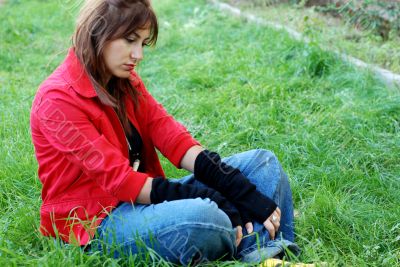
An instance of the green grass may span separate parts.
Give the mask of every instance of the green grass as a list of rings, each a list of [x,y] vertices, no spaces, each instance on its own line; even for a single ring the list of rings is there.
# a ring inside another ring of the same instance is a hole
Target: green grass
[[[293,191],[295,208],[301,213],[296,219],[297,242],[304,251],[298,260],[306,262],[326,261],[335,266],[393,266],[399,264],[400,252],[400,182],[400,96],[398,91],[389,90],[368,73],[359,71],[313,45],[306,45],[292,40],[285,34],[232,18],[215,10],[204,1],[154,0],[160,20],[161,32],[159,43],[155,49],[148,49],[145,60],[139,70],[149,90],[179,121],[183,122],[198,140],[206,147],[218,151],[224,156],[254,148],[264,148],[274,151],[289,175]],[[134,257],[123,259],[111,259],[97,254],[88,255],[73,247],[60,247],[38,233],[41,186],[36,173],[37,169],[29,132],[29,114],[32,99],[39,84],[62,60],[70,43],[76,11],[74,2],[11,0],[0,9],[0,166],[0,266],[15,265],[67,266],[146,265],[153,261],[151,253],[145,260]],[[163,160],[168,177],[178,177],[186,173],[175,169]]]
[[[222,0],[225,2],[237,4],[239,8],[246,11],[268,20],[288,26],[293,29],[314,40],[331,50],[337,50],[360,59],[368,63],[377,65],[390,70],[396,73],[400,73],[400,50],[398,49],[400,41],[400,37],[394,30],[390,35],[389,40],[384,42],[381,37],[372,30],[364,30],[366,31],[357,30],[355,26],[346,19],[339,19],[316,11],[312,8],[297,8],[293,5],[287,4],[272,5],[266,6],[261,4],[256,0]],[[261,2],[267,2],[263,0]]]

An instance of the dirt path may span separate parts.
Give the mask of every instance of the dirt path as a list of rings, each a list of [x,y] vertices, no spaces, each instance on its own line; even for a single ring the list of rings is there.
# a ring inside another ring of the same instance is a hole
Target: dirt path
[[[249,13],[243,12],[240,9],[225,3],[222,3],[218,0],[208,0],[212,3],[217,6],[220,10],[228,12],[235,16],[246,18],[248,20],[260,25],[264,25],[279,30],[283,30],[287,32],[293,38],[300,41],[309,42],[308,38],[303,36],[302,34],[291,28],[281,24],[265,20],[254,15]],[[388,70],[382,68],[376,65],[366,63],[359,59],[337,51],[322,47],[322,49],[336,53],[340,57],[344,60],[353,64],[354,65],[363,69],[368,69],[372,71],[384,82],[390,87],[394,87],[400,90],[400,74],[394,73]]]
[[[0,7],[4,4],[6,0],[0,0]]]

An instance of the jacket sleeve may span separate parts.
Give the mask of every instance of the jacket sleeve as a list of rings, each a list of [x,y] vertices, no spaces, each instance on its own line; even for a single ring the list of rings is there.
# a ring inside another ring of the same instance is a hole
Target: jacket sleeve
[[[180,164],[183,157],[190,147],[201,144],[198,141],[194,139],[184,126],[173,118],[165,109],[161,104],[157,102],[149,92],[144,88],[142,92],[145,99],[147,114],[147,124],[148,132],[150,133],[152,141],[155,146],[170,162],[178,168],[182,168]]]
[[[121,151],[108,141],[108,139],[98,131],[85,112],[77,104],[65,97],[54,94],[47,94],[41,98],[40,103],[35,105],[32,118],[35,119],[41,133],[53,148],[60,152],[71,161],[75,163],[105,191],[122,201],[133,202],[135,201],[148,176],[144,173],[134,172],[129,165],[129,160],[123,155]]]

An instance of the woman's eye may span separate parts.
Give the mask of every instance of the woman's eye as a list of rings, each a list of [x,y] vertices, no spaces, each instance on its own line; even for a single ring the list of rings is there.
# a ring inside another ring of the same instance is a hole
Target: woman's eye
[[[125,39],[128,43],[132,43],[136,41],[136,39],[126,38]]]

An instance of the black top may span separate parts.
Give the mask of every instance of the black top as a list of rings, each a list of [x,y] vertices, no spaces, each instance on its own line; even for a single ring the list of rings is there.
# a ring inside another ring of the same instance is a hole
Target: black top
[[[132,167],[135,160],[139,160],[142,161],[141,158],[141,153],[143,145],[143,143],[141,137],[139,133],[132,123],[129,120],[129,124],[131,128],[131,135],[124,131],[125,133],[127,144],[128,142],[129,154],[130,166]],[[138,170],[136,171],[143,172],[144,168],[143,163],[141,163]],[[113,87],[108,87],[110,88],[107,88],[110,94],[113,95],[114,89]],[[114,107],[114,111],[118,114],[117,110]]]
[[[132,123],[129,120],[129,122],[131,129],[131,134],[126,134],[128,144],[130,165],[133,166],[134,161],[138,159],[139,160],[141,161],[141,155],[143,144],[143,142],[139,133]],[[142,171],[143,164],[140,164],[139,167],[138,171]]]

